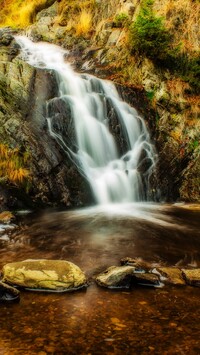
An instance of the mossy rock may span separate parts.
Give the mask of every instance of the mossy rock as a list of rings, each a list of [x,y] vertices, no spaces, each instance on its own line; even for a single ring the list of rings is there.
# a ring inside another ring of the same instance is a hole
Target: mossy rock
[[[80,288],[86,286],[86,277],[79,267],[72,263],[68,261],[60,260],[48,260],[42,259],[40,260],[26,260],[21,262],[17,262],[6,264],[3,268],[2,272],[3,276],[3,281],[9,284],[19,286],[30,289],[34,290],[43,291],[52,291],[56,292],[72,291]]]

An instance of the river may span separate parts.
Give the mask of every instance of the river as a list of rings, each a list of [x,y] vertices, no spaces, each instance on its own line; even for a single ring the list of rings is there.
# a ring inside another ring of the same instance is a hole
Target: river
[[[0,256],[1,267],[8,262],[33,258],[64,259],[74,262],[85,272],[90,281],[90,286],[85,290],[69,293],[46,293],[22,291],[20,302],[15,304],[1,304],[0,333],[0,354],[7,355],[84,354],[125,354],[129,355],[152,354],[166,355],[177,354],[195,355],[200,353],[200,304],[199,300],[200,288],[187,286],[166,286],[162,288],[151,288],[143,287],[114,291],[98,287],[91,278],[110,265],[118,265],[123,257],[139,257],[150,263],[158,265],[200,267],[200,209],[195,208],[189,209],[182,205],[164,205],[133,203],[123,207],[115,206],[105,208],[99,207],[73,211],[59,211],[45,210],[19,217],[20,229],[11,233],[9,241],[1,241]]]

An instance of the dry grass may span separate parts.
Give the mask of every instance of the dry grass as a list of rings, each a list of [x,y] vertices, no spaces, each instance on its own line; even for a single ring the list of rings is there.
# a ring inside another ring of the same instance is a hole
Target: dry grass
[[[79,36],[85,35],[89,33],[92,29],[92,13],[87,11],[88,10],[82,10],[79,16],[77,25],[76,26],[76,35]]]
[[[10,0],[6,1],[4,0],[2,4],[1,3],[0,16],[0,26],[10,26],[16,28],[24,28],[33,22],[34,19],[37,12],[37,11],[41,10],[47,6],[54,2],[52,0],[52,2],[48,0]]]
[[[26,164],[28,159],[28,155],[27,153],[21,154],[20,153],[18,149],[10,149],[5,145],[1,143],[0,146],[0,181],[6,181],[11,183],[15,185],[20,185],[30,177],[30,173],[29,170],[24,167]]]
[[[199,50],[200,42],[199,40],[200,36],[200,28],[199,24],[200,12],[200,2],[189,0],[165,0],[163,1],[155,0],[154,7],[155,10],[158,15],[163,17],[166,21],[165,22],[166,27],[173,33],[174,39],[174,45],[181,43],[181,50],[188,53]]]
[[[167,81],[167,87],[171,95],[172,94],[177,98],[184,98],[185,96],[185,90],[190,88],[189,84],[179,78],[174,78],[172,79]]]

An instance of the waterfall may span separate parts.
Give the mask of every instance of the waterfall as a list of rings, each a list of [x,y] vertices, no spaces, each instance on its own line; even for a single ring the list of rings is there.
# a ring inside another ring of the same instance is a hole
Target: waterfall
[[[35,43],[23,36],[16,36],[16,41],[20,44],[22,52],[22,58],[31,65],[35,67],[49,69],[55,72],[59,88],[58,96],[47,102],[47,120],[49,132],[67,153],[77,166],[79,170],[87,179],[93,192],[97,204],[121,203],[148,200],[149,178],[155,166],[155,147],[151,144],[149,135],[144,122],[135,109],[121,100],[115,87],[111,82],[99,79],[92,75],[75,73],[70,65],[65,59],[67,51],[55,45],[42,42]],[[111,130],[108,114],[109,108],[116,117],[120,131],[126,146],[126,151],[121,152],[116,143],[117,134]],[[59,102],[66,115],[72,115],[76,142],[69,144],[72,138],[67,133],[68,128],[67,117],[61,120],[59,111],[54,109]]]

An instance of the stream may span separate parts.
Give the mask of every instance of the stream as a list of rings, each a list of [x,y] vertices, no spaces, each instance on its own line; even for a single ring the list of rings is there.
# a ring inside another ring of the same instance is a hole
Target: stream
[[[141,258],[153,265],[200,267],[200,210],[194,206],[190,209],[183,205],[162,205],[146,203],[133,203],[122,206],[116,205],[71,211],[45,210],[18,216],[20,228],[9,235],[9,240],[0,240],[0,267],[9,262],[30,259],[64,259],[75,263],[85,272],[90,281],[90,286],[85,290],[69,293],[46,293],[22,291],[20,302],[15,304],[1,304],[0,335],[0,354],[7,355],[84,354],[125,354],[130,355],[149,354],[170,355],[168,354],[195,355],[200,353],[200,317],[199,288],[187,286],[167,286],[160,288],[141,287],[116,291],[100,288],[91,278],[111,265],[119,265],[120,259],[127,256]]]

